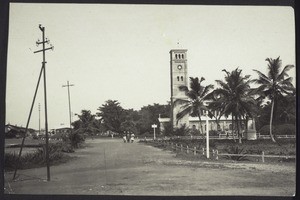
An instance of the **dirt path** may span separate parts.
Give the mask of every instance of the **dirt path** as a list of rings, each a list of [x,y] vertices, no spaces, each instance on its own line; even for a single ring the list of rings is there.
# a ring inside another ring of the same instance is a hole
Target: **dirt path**
[[[12,173],[5,173],[5,192],[16,194],[88,194],[95,195],[99,194],[120,195],[189,195],[229,195],[290,196],[294,194],[295,190],[295,166],[288,164],[237,163],[215,163],[195,161],[188,161],[178,160],[173,153],[142,144],[136,143],[127,144],[117,139],[97,139],[85,141],[89,147],[79,150],[73,155],[78,157],[66,163],[51,167],[51,182],[45,181],[46,177],[46,168],[41,168],[18,171],[19,176],[17,181],[11,182]]]

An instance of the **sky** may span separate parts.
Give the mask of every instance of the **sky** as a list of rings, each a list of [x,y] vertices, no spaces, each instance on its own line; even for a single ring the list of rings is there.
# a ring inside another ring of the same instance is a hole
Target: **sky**
[[[174,49],[188,49],[187,55],[188,75],[192,77],[205,77],[204,84],[214,84],[217,79],[223,80],[224,76],[223,68],[230,71],[238,67],[242,70],[243,75],[251,75],[251,78],[258,78],[253,69],[266,73],[267,69],[266,58],[276,58],[280,56],[283,66],[290,64],[295,65],[295,39],[294,10],[290,7],[276,6],[214,6],[192,5],[152,5],[86,4],[49,4],[27,3],[10,3],[6,96],[6,123],[25,127],[29,113],[42,62],[42,53],[32,53],[42,48],[36,45],[36,41],[42,39],[42,33],[39,28],[39,24],[45,27],[45,36],[55,48],[46,52],[46,61],[48,120],[49,129],[69,126],[68,92],[66,87],[61,87],[68,81],[75,86],[70,87],[72,119],[77,120],[76,113],[80,114],[82,109],[90,110],[94,115],[98,110],[108,99],[118,100],[123,108],[138,110],[142,107],[156,103],[165,104],[170,100],[170,61],[169,50]],[[41,127],[44,128],[44,101],[43,78],[40,84],[29,126],[38,130],[39,124],[39,113],[38,104],[41,105],[40,113]],[[295,86],[295,68],[288,73],[294,78]]]

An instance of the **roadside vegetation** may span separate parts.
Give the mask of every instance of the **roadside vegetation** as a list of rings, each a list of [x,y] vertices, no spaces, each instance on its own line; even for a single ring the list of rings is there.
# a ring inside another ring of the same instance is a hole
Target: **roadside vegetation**
[[[29,152],[22,155],[19,161],[18,160],[18,153],[5,153],[4,158],[4,168],[6,171],[10,171],[15,169],[16,165],[18,165],[18,169],[26,169],[33,168],[42,167],[46,166],[46,159],[45,146],[41,146],[43,147],[38,148],[33,152]],[[49,161],[50,165],[55,165],[69,161],[72,157],[65,153],[71,150],[67,148],[63,142],[58,142],[56,143],[50,143],[49,146]]]

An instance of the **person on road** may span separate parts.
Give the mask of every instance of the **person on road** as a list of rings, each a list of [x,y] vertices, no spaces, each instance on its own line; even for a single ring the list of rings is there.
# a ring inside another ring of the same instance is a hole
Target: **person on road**
[[[123,142],[126,143],[127,139],[126,140],[126,135],[124,133],[123,138]]]
[[[127,142],[130,143],[130,135],[131,134],[127,133],[127,137],[125,138],[127,138]]]
[[[131,143],[133,143],[135,135],[134,135],[132,132],[131,137],[130,139]]]

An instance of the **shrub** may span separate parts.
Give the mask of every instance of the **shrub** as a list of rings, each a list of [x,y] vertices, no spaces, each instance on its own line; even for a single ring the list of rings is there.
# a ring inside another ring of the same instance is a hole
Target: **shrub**
[[[167,123],[164,127],[163,131],[162,131],[165,136],[172,136],[173,134],[173,128],[171,123],[169,123],[171,122]]]
[[[176,136],[181,136],[188,135],[190,130],[189,129],[186,125],[184,125],[179,128],[174,129],[173,134]]]
[[[235,156],[235,155],[226,156],[226,158],[231,159],[236,161],[240,161],[247,160],[249,159],[246,159],[246,154],[243,147],[235,146],[230,146],[226,148],[225,151],[229,154],[240,154]]]
[[[85,138],[83,134],[78,131],[72,131],[69,135],[68,140],[69,138],[70,143],[73,148],[79,148],[79,145],[85,141]]]
[[[214,136],[219,136],[219,134],[225,134],[225,131],[215,130],[209,130],[209,135]]]
[[[46,159],[45,146],[44,144],[43,148],[38,148],[35,152],[22,155],[18,163],[18,154],[12,153],[5,153],[4,160],[4,168],[7,170],[11,170],[15,169],[17,162],[18,164],[18,168],[21,169],[25,169],[37,167],[41,167],[46,166]],[[50,165],[53,165],[59,163],[64,162],[70,158],[66,155],[62,153],[63,144],[61,143],[56,143],[54,144],[49,144],[49,161]]]
[[[275,135],[295,135],[296,133],[296,126],[292,124],[281,124],[283,125],[272,126],[272,133]],[[269,135],[270,127],[269,125],[266,125],[262,127],[259,131],[261,135]]]
[[[152,131],[152,133],[150,132],[146,132],[142,134],[138,137],[142,138],[146,137],[149,138],[153,138],[154,135]]]

